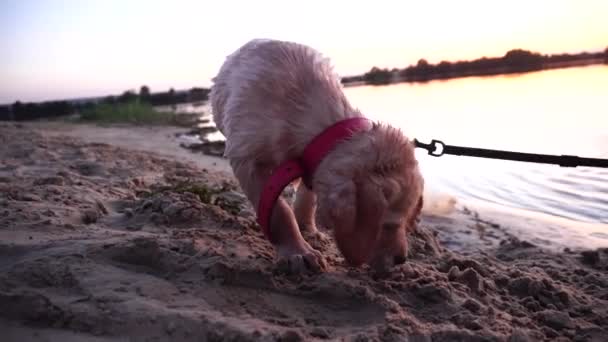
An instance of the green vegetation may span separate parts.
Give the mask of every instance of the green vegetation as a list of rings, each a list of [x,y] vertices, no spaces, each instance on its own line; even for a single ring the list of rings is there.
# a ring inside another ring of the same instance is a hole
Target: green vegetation
[[[100,103],[84,109],[81,114],[81,119],[87,121],[93,121],[107,123],[124,123],[147,124],[167,124],[173,121],[174,114],[166,112],[160,112],[154,109],[152,105],[147,103],[135,100],[125,103]]]
[[[226,194],[231,191],[231,187],[225,184],[220,187],[213,187],[208,184],[186,180],[173,185],[163,186],[156,189],[149,193],[149,196],[167,191],[178,193],[191,193],[198,197],[201,202],[207,204],[215,205],[229,213],[235,215],[239,214],[243,203],[228,196]]]
[[[133,90],[128,90],[117,96],[112,95],[101,98],[74,100],[48,101],[38,103],[17,101],[11,105],[0,106],[0,120],[14,120],[18,121],[33,120],[43,118],[53,118],[70,115],[77,113],[84,113],[89,119],[100,121],[104,118],[113,119],[104,121],[125,122],[125,118],[134,119],[138,122],[157,122],[153,118],[164,119],[163,115],[157,115],[151,110],[152,106],[173,106],[181,103],[200,102],[208,100],[210,89],[194,87],[188,90],[175,91],[172,87],[168,91],[152,93],[148,86],[142,85],[138,94]]]
[[[195,183],[183,182],[168,188],[170,190],[179,193],[191,193],[195,195],[199,198],[201,202],[208,204],[212,204],[219,193],[223,192],[219,189],[214,189],[210,187],[206,184],[200,183]]]

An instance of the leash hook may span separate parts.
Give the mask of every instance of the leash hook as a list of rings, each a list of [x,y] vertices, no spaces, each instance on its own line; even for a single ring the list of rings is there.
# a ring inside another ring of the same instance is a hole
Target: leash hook
[[[445,144],[441,141],[440,140],[432,139],[430,143],[428,144],[423,143],[416,139],[414,139],[414,143],[416,147],[419,147],[427,150],[429,155],[436,157],[441,157],[444,153],[445,148]]]

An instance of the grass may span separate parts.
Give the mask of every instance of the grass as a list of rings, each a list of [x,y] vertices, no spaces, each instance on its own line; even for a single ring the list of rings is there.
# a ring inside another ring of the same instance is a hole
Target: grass
[[[154,109],[153,106],[147,103],[136,101],[131,101],[133,102],[113,104],[102,103],[86,109],[81,114],[81,119],[85,121],[93,121],[107,123],[123,123],[146,124],[169,124],[173,122],[175,115],[167,112],[160,112]]]
[[[212,204],[217,196],[221,191],[211,188],[205,184],[198,183],[192,183],[184,182],[175,186],[170,190],[172,190],[178,193],[183,193],[187,192],[195,194],[203,203]]]
[[[173,187],[173,191],[180,193],[188,192],[196,195],[203,203],[216,205],[228,212],[234,215],[238,215],[241,209],[239,203],[233,203],[219,195],[227,189],[223,187],[219,189],[210,188],[207,184],[183,182]]]
[[[170,191],[178,193],[191,193],[197,196],[202,203],[216,205],[233,215],[238,215],[241,210],[241,204],[227,199],[221,196],[222,193],[230,189],[224,185],[219,188],[214,188],[207,184],[199,182],[183,181],[176,184],[161,187],[149,194],[161,193],[165,191]]]

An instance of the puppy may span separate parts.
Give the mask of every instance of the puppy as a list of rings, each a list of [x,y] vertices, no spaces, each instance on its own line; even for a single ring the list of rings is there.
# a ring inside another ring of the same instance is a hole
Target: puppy
[[[376,271],[386,271],[394,265],[405,262],[407,253],[407,232],[414,228],[422,206],[423,181],[414,152],[414,145],[399,130],[388,125],[369,121],[366,128],[337,144],[323,159],[310,179],[311,189],[301,184],[298,188],[293,209],[282,198],[277,201],[270,220],[271,242],[274,246],[279,260],[293,272],[301,272],[308,269],[325,270],[327,266],[322,255],[305,241],[300,231],[317,232],[316,222],[333,232],[337,246],[348,263],[357,266],[368,263]],[[340,81],[326,58],[312,48],[293,42],[255,39],[249,42],[227,57],[218,74],[214,79],[210,97],[214,121],[227,140],[225,154],[240,185],[253,206],[257,208],[265,183],[275,168],[286,160],[298,158],[312,139],[332,125],[344,119],[364,116],[359,110],[353,108],[343,93]]]

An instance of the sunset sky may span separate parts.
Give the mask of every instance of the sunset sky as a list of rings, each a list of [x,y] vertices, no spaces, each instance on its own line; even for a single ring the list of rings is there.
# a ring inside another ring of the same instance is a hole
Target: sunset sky
[[[95,96],[114,94],[146,84],[154,91],[212,85],[210,81],[227,55],[250,39],[263,37],[296,41],[313,46],[332,59],[338,73],[348,75],[365,72],[373,66],[388,67],[404,67],[424,57],[431,62],[503,55],[510,48],[523,48],[545,53],[599,51],[608,46],[608,1],[604,0],[414,1],[395,0],[353,1],[241,1],[219,0],[215,1],[39,0],[2,0],[0,7],[0,103]]]

